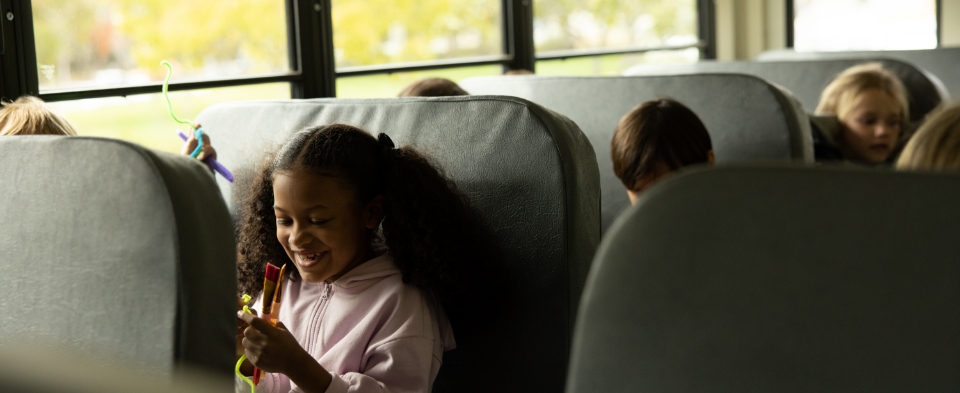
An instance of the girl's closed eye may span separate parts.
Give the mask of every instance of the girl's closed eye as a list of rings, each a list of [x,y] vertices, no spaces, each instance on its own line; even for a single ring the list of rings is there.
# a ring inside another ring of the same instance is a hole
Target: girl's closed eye
[[[315,225],[316,226],[321,226],[328,223],[332,220],[332,218],[330,219],[311,219],[311,224]]]

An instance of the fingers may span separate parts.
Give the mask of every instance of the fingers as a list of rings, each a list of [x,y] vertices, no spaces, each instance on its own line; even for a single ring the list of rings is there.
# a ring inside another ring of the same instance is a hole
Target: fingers
[[[187,140],[183,144],[181,150],[181,155],[189,156],[197,146],[197,141],[194,134],[192,132],[187,134]]]
[[[204,132],[203,137],[203,146],[201,152],[197,158],[202,161],[206,161],[208,157],[209,158],[216,159],[217,155],[216,150],[213,148],[211,140],[210,135]],[[194,149],[196,146],[194,143]]]
[[[248,340],[262,345],[262,344],[266,342],[268,338],[266,334],[252,327],[248,327],[248,328],[244,330],[244,340]]]
[[[269,330],[274,328],[269,322],[263,319],[259,318],[254,315],[243,312],[238,312],[238,317],[242,320],[247,323],[253,328],[263,332],[269,331]]]

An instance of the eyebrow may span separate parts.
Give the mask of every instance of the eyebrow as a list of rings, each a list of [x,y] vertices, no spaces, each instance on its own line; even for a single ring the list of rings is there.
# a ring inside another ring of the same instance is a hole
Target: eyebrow
[[[328,208],[328,207],[322,204],[318,204],[313,206],[306,209],[307,210],[324,209]],[[282,212],[286,212],[285,210],[278,206],[274,205],[273,207],[274,209]]]

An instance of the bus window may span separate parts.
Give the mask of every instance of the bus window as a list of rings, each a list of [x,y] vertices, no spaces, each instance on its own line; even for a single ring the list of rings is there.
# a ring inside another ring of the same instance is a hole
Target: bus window
[[[385,65],[442,60],[463,59],[502,56],[503,43],[501,2],[496,0],[402,0],[332,0],[331,9],[333,24],[334,57],[338,73],[349,73],[338,78],[336,84],[337,96],[341,98],[374,98],[395,97],[408,84],[426,77],[440,77],[457,81],[471,76],[496,75],[502,72],[499,65],[474,66],[426,71],[400,72],[353,76],[348,71]]]
[[[40,90],[75,88],[102,88],[163,81],[167,70],[159,65],[161,60],[169,60],[175,68],[174,80],[236,77],[289,71],[285,8],[283,2],[271,0],[204,0],[203,5],[187,0],[33,0],[32,4]]]
[[[685,63],[698,61],[699,52],[694,46],[698,43],[697,20],[697,0],[591,1],[565,1],[541,0],[534,3],[534,40],[538,59],[537,74],[578,75],[618,75],[630,66],[641,63]],[[687,50],[654,51],[627,55],[615,55],[581,58],[561,58],[563,54],[575,54],[579,51],[614,50],[628,48],[672,48],[690,46]]]
[[[188,80],[248,77],[289,72],[285,5],[279,0],[208,0],[202,3],[184,0],[33,0],[32,6],[40,95],[75,89],[99,89],[151,84],[164,81],[167,70],[159,64],[161,60],[169,60],[174,68],[172,83]],[[161,94],[141,94],[125,96],[50,102],[51,106],[73,124],[80,135],[110,137],[129,141],[164,151],[179,152],[181,142],[173,131],[179,126],[170,119]],[[265,84],[171,92],[175,113],[182,117],[193,118],[204,108],[218,102],[246,99],[290,99],[290,88],[288,83]]]
[[[936,48],[938,43],[937,30],[937,22],[936,0],[796,0],[795,5],[794,34],[794,48],[798,51],[896,50]]]

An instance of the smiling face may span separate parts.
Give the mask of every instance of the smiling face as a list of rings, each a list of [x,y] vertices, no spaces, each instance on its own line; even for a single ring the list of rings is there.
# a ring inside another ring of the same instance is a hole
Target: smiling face
[[[871,163],[880,163],[885,161],[893,151],[900,136],[902,116],[900,103],[890,94],[880,89],[872,89],[863,93],[859,104],[840,120],[843,126],[840,141],[841,150],[846,158],[864,161]]]
[[[278,172],[274,177],[273,185],[274,195],[274,208],[277,221],[277,238],[298,270],[302,278],[308,282],[334,281],[348,271],[374,256],[371,244],[372,231],[378,227],[382,218],[382,195],[366,203],[359,201],[354,190],[344,186],[341,181],[334,177],[300,169]]]

